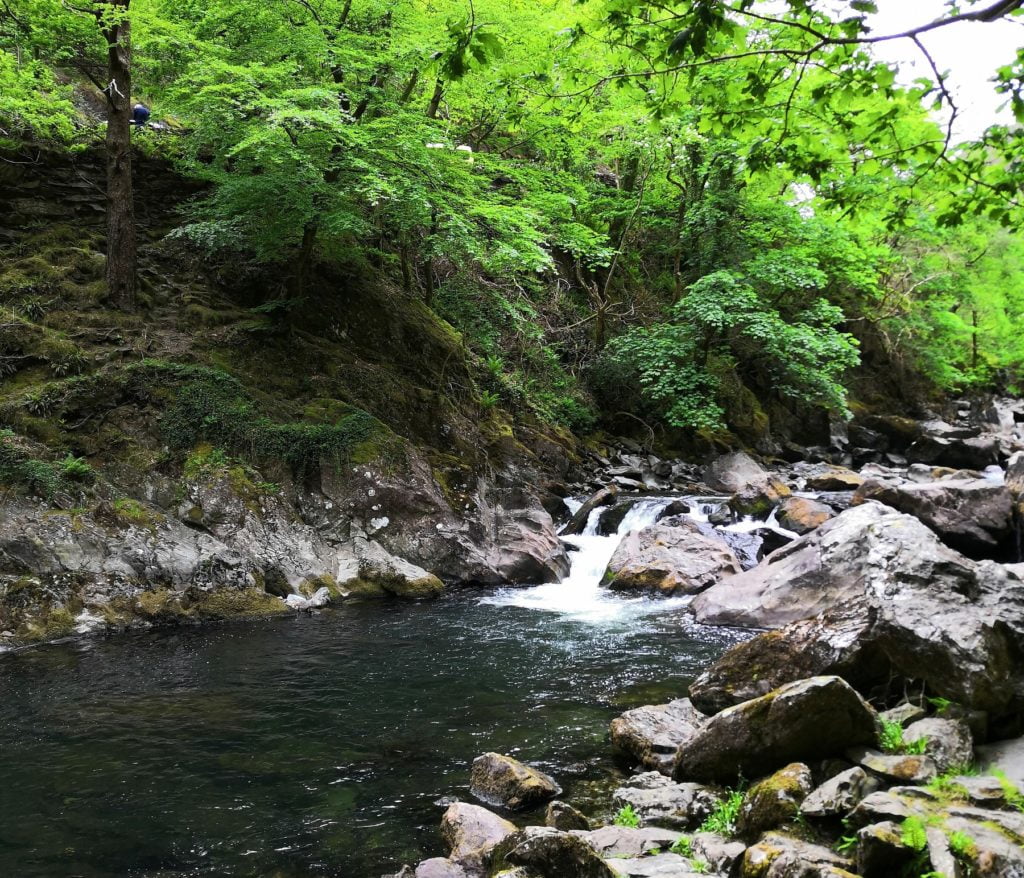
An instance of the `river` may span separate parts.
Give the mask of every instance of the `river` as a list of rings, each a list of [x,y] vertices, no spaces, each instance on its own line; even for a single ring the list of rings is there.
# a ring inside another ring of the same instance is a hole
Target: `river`
[[[555,586],[487,591],[461,589],[431,603],[353,602],[315,615],[59,643],[0,656],[0,874],[24,878],[136,876],[335,876],[370,878],[443,851],[437,828],[446,797],[468,798],[469,763],[478,753],[496,749],[538,765],[561,781],[568,800],[594,805],[622,773],[611,759],[607,738],[608,721],[627,707],[683,695],[690,680],[738,637],[733,632],[694,625],[682,600],[624,599],[599,588],[597,578],[623,532],[651,521],[661,505],[654,501],[631,512],[615,537],[598,537],[592,526],[578,538],[571,577]]]

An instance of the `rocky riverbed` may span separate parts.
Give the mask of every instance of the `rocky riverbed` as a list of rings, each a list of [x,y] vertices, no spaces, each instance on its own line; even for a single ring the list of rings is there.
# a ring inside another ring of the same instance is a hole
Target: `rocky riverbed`
[[[1024,571],[1019,554],[1024,472],[1016,406],[961,407],[956,422],[877,418],[855,425],[828,450],[798,449],[800,461],[765,467],[746,454],[724,454],[702,468],[654,460],[628,448],[608,457],[562,533],[614,532],[638,505],[636,494],[687,489],[686,497],[661,504],[646,526],[624,533],[601,578],[608,591],[688,598],[688,609],[702,625],[750,629],[755,636],[734,646],[673,701],[631,709],[610,724],[612,747],[636,772],[597,814],[580,813],[554,780],[495,752],[474,762],[472,793],[500,813],[462,802],[450,806],[440,825],[449,853],[398,873],[417,878],[599,878],[712,874],[750,878],[816,878],[820,876],[1021,876],[1024,868],[1024,654]],[[525,794],[551,799],[544,827],[509,822]]]

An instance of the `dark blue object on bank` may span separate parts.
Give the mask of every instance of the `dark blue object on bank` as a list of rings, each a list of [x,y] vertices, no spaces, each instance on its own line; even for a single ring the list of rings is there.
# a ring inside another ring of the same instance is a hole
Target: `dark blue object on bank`
[[[145,104],[137,103],[133,108],[131,123],[139,127],[144,127],[148,121],[151,114],[149,108],[144,105]]]

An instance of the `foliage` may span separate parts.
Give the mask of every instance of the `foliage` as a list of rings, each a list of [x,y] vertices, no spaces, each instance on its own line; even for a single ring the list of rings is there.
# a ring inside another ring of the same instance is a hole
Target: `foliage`
[[[927,839],[925,822],[921,818],[912,816],[904,819],[900,825],[901,837],[902,843],[913,850],[919,852],[927,849]]]
[[[677,839],[670,848],[671,852],[688,858],[692,857],[693,853],[692,841],[690,837],[684,835]]]
[[[614,825],[632,828],[638,828],[640,824],[640,819],[630,803],[620,807],[613,820]]]
[[[736,822],[745,797],[741,790],[728,790],[724,799],[719,802],[699,827],[698,832],[707,832],[728,835],[734,834],[736,830]]]

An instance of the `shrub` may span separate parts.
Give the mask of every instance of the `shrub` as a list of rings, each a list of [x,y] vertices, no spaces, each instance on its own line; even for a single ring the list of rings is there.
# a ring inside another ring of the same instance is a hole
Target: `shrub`
[[[702,823],[698,831],[730,835],[734,834],[736,830],[736,822],[743,803],[744,795],[741,790],[729,790],[725,799],[720,802]]]
[[[640,819],[631,805],[627,804],[620,808],[613,819],[614,825],[632,828],[638,828],[640,824]]]

